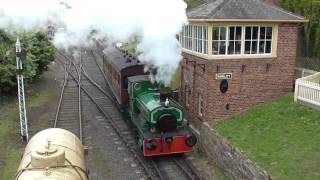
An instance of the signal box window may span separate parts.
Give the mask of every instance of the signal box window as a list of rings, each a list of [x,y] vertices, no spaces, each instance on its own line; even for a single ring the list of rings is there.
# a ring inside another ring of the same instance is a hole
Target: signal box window
[[[245,48],[244,53],[247,54],[269,54],[271,53],[272,45],[272,27],[258,26],[246,26],[245,31]]]
[[[183,27],[182,36],[182,47],[186,49],[191,50],[195,52],[204,54],[208,54],[208,26],[194,25],[187,25]]]
[[[272,50],[273,28],[270,26],[251,26],[213,26],[212,33],[212,55],[234,55],[267,54],[271,54]]]
[[[193,50],[199,53],[208,54],[208,27],[206,26],[193,26],[194,34],[194,38],[193,42],[194,42]]]
[[[229,26],[227,27],[223,26],[219,26],[217,27],[213,27],[213,40],[212,38],[213,44],[213,55],[230,55],[241,54],[241,50],[242,32],[242,27],[240,26]]]
[[[193,31],[192,30],[192,26],[190,25],[186,25],[188,26],[184,26],[183,29],[183,39],[182,37],[183,42],[182,44],[183,48],[190,50],[192,50],[192,35]]]
[[[227,28],[225,27],[213,27],[213,43],[212,48],[213,46],[213,53],[211,54],[218,55],[225,55],[226,53],[226,45],[227,41],[226,38]]]

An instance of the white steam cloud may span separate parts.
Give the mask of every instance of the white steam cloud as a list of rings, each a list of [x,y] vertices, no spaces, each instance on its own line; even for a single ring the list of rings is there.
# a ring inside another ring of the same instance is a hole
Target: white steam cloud
[[[179,44],[175,36],[181,31],[181,26],[187,23],[186,10],[187,6],[183,0],[61,0],[29,0],[25,1],[17,0],[0,0],[0,28],[12,31],[19,29],[47,28],[48,23],[53,23],[58,27],[58,31],[55,37],[54,41],[57,46],[82,45],[87,43],[87,37],[92,29],[98,30],[99,36],[104,37],[104,36],[111,37],[114,42],[120,41],[125,42],[129,41],[134,37],[138,37],[140,41],[138,45],[138,50],[143,53],[139,57],[141,61],[153,66],[157,68],[156,80],[161,81],[168,85],[172,75],[178,67],[181,59],[181,54]]]

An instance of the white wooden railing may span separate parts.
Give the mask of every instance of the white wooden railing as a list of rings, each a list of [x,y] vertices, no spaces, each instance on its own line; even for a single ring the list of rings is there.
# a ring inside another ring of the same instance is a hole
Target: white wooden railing
[[[320,107],[320,72],[315,74],[301,78],[296,80],[295,88],[295,92],[294,97],[295,102],[302,101],[314,106]]]
[[[295,68],[296,74],[296,78],[302,78],[307,76],[312,75],[318,72],[313,70],[297,67]]]

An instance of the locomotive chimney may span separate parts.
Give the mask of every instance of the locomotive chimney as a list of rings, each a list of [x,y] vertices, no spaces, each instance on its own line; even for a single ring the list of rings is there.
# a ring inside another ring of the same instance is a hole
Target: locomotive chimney
[[[165,88],[161,88],[160,91],[160,102],[166,102],[166,100],[171,98],[172,94],[172,90],[168,87],[163,87]]]

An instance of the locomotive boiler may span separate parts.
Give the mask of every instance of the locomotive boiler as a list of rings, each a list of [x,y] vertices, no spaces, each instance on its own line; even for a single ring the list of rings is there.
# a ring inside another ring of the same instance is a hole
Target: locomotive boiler
[[[19,167],[14,180],[33,180],[37,179],[46,180],[56,180],[60,179],[77,180],[89,180],[84,160],[84,149],[79,139],[75,135],[68,131],[63,129],[55,128],[51,128],[42,131],[33,136],[27,145],[24,153]]]

